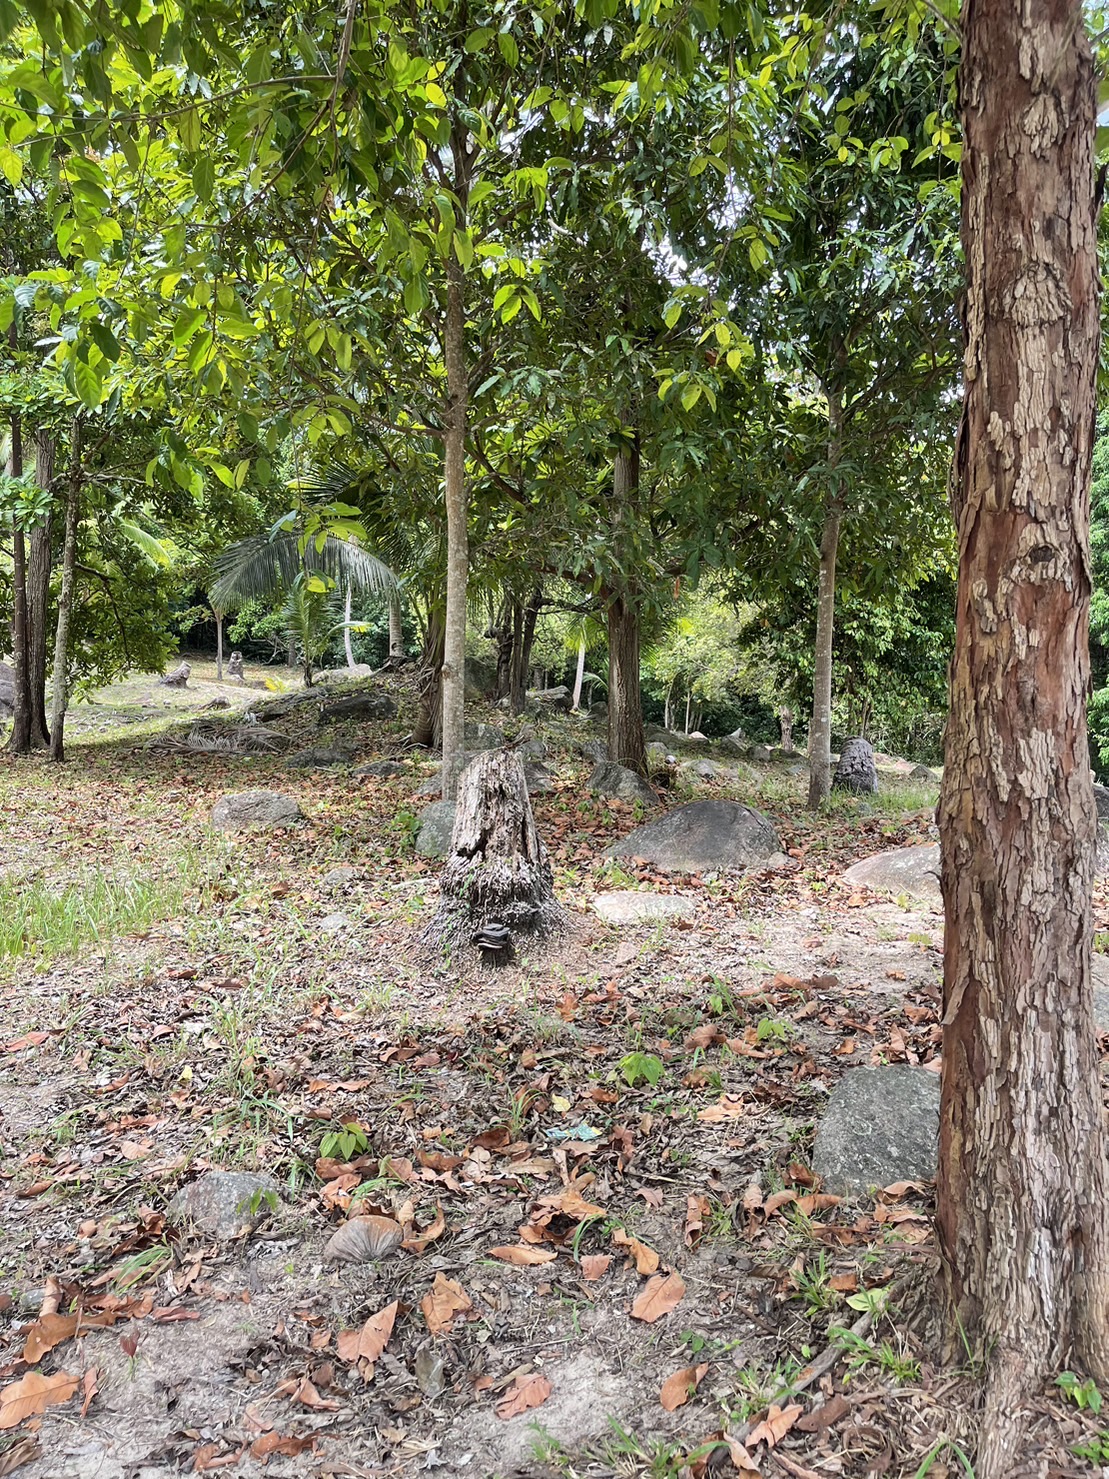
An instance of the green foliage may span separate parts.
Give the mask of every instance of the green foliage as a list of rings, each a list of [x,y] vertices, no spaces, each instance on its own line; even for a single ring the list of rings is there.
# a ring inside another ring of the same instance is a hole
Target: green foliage
[[[327,1131],[321,1139],[320,1154],[322,1158],[333,1158],[346,1162],[356,1155],[364,1153],[369,1147],[369,1139],[364,1129],[357,1122],[352,1121],[343,1123],[341,1128]]]
[[[619,1067],[621,1075],[628,1086],[633,1088],[641,1081],[652,1087],[656,1086],[660,1080],[664,1070],[663,1062],[657,1056],[639,1051],[628,1054],[620,1060]]]
[[[1064,1371],[1056,1380],[1055,1384],[1079,1410],[1088,1410],[1096,1416],[1100,1413],[1102,1406],[1102,1396],[1096,1382],[1091,1378],[1082,1379],[1071,1371]]]

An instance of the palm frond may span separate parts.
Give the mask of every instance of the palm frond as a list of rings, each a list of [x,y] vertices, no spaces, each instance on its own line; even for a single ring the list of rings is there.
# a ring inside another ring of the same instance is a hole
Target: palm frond
[[[116,526],[119,530],[139,551],[145,555],[156,565],[164,568],[172,565],[176,557],[176,548],[168,541],[160,540],[131,519],[117,519]]]
[[[251,599],[268,600],[291,589],[304,573],[327,576],[338,586],[351,585],[356,592],[384,591],[398,583],[392,570],[378,557],[350,542],[328,536],[319,549],[313,540],[302,550],[299,535],[286,531],[270,535],[256,535],[238,541],[223,551],[216,561],[217,577],[208,594],[212,604],[222,610],[234,610]]]

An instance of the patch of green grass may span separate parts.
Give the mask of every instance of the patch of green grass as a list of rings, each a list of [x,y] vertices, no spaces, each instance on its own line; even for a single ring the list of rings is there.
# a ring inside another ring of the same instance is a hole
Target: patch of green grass
[[[203,876],[198,858],[185,854],[164,874],[109,874],[90,868],[64,884],[46,879],[0,882],[0,958],[27,956],[47,958],[73,953],[89,942],[103,942],[142,931],[155,922],[172,916],[180,909],[187,892]]]

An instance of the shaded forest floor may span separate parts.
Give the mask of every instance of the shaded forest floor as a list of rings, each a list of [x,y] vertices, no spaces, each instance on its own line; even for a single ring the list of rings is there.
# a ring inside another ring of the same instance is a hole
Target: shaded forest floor
[[[540,724],[556,786],[534,806],[572,922],[563,939],[497,972],[428,951],[419,934],[434,904],[437,868],[412,852],[422,765],[393,780],[287,769],[282,757],[160,753],[118,737],[76,745],[64,770],[0,756],[0,983],[7,1025],[0,1053],[0,1470],[38,1479],[162,1479],[170,1474],[584,1476],[965,1474],[975,1441],[975,1373],[938,1363],[931,1320],[929,1186],[902,1185],[854,1202],[822,1195],[808,1168],[815,1124],[837,1079],[852,1065],[909,1061],[938,1069],[942,918],[922,903],[851,890],[841,874],[859,856],[928,839],[935,789],[886,777],[878,801],[840,800],[816,819],[803,812],[803,780],[780,765],[745,768],[742,788],[686,783],[663,802],[730,794],[772,815],[790,863],[767,873],[684,878],[602,860],[603,847],[637,823],[632,807],[591,797],[569,742],[596,733],[562,718]],[[270,1173],[281,1193],[258,1204],[253,1234],[217,1244],[166,1217],[173,1192],[211,1167]],[[1090,1413],[1050,1392],[1027,1416],[1029,1475],[1097,1472],[1071,1451],[1101,1431]],[[220,836],[208,824],[218,795],[264,785],[298,798],[308,820],[287,831]],[[690,920],[616,930],[595,918],[591,896],[608,887],[679,890],[697,901]],[[324,1246],[350,1209],[398,1217],[406,1245],[377,1265],[335,1266]],[[366,761],[399,754],[411,697],[398,679],[398,719],[326,731]],[[318,744],[311,705],[278,722]],[[392,1336],[379,1352],[372,1318],[394,1304]],[[29,1403],[24,1417],[3,1393],[19,1380]]]

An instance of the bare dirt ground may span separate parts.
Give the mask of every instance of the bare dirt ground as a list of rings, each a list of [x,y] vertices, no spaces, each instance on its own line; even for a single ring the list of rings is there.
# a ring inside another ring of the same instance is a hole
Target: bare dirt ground
[[[841,801],[818,819],[801,811],[801,780],[779,765],[747,770],[742,794],[714,781],[663,798],[734,794],[772,815],[790,863],[766,874],[678,877],[601,860],[602,848],[637,822],[632,808],[590,797],[568,719],[541,725],[557,784],[534,805],[570,921],[564,937],[498,972],[442,956],[420,942],[435,896],[436,867],[411,851],[423,761],[393,780],[287,769],[280,755],[157,753],[110,727],[62,770],[0,758],[0,983],[7,1031],[0,1053],[0,1471],[38,1479],[166,1479],[181,1472],[283,1477],[453,1474],[478,1476],[953,1475],[971,1472],[977,1400],[974,1373],[940,1361],[932,1332],[930,1186],[902,1185],[854,1202],[823,1195],[809,1168],[814,1129],[835,1083],[851,1065],[907,1061],[938,1070],[942,919],[925,904],[852,890],[841,874],[858,856],[927,839],[934,793],[886,776],[881,802]],[[252,1207],[254,1231],[221,1243],[168,1214],[173,1193],[209,1168],[269,1172],[281,1193]],[[1052,1392],[1028,1415],[1028,1474],[1096,1473],[1070,1450],[1101,1431],[1090,1414]],[[216,835],[208,821],[218,795],[263,785],[298,798],[307,820],[286,831]],[[312,704],[279,721],[295,740],[352,745],[356,762],[401,754],[411,695],[397,681],[398,719],[316,733]],[[589,901],[605,887],[678,890],[697,901],[690,920],[618,929],[599,923]],[[351,1211],[399,1219],[406,1242],[376,1264],[336,1265],[325,1245]]]

